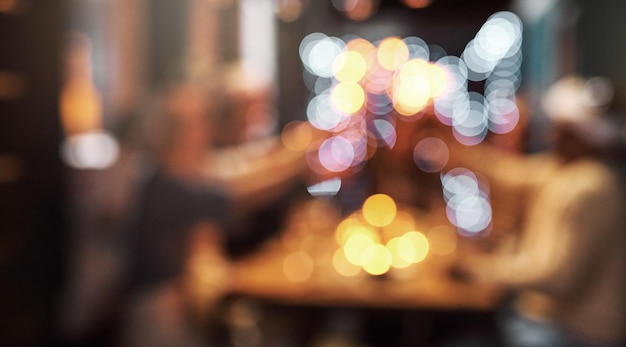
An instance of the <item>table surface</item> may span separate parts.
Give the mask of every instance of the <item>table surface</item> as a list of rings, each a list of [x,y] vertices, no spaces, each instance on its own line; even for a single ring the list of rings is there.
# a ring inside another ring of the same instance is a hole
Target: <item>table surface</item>
[[[284,269],[289,255],[297,251],[301,251],[303,239],[313,237],[313,241],[309,240],[309,252],[319,252],[330,236],[322,231],[329,228],[314,212],[313,216],[297,217],[301,225],[305,218],[314,218],[316,224],[311,224],[312,221],[304,221],[308,229],[317,224],[317,230],[307,230],[300,232],[286,231],[264,244],[251,254],[236,261],[233,265],[234,280],[230,290],[232,294],[246,296],[289,304],[306,305],[353,306],[395,308],[409,308],[455,310],[490,310],[496,307],[503,297],[503,289],[497,286],[483,283],[470,283],[458,280],[449,275],[449,266],[463,256],[464,250],[460,245],[454,253],[444,256],[430,254],[423,261],[402,269],[392,268],[388,273],[378,276],[370,275],[362,271],[354,276],[342,276],[334,269],[328,253],[339,247],[328,242],[330,250],[323,250],[328,255],[321,261],[316,261],[305,270],[306,274],[290,279]],[[424,215],[420,218],[423,228],[436,224],[437,217]]]

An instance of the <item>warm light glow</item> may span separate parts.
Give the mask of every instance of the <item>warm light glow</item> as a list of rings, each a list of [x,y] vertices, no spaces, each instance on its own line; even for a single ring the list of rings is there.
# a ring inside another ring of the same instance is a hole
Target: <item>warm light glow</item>
[[[411,8],[424,8],[429,6],[431,1],[432,0],[402,0],[403,3],[407,6]]]
[[[422,81],[426,82],[424,88],[428,93],[429,85],[429,63],[422,59],[412,59],[402,66],[398,73],[399,78],[401,83],[406,82]]]
[[[395,215],[392,221],[383,227],[374,227],[364,214],[354,213],[340,222],[335,231],[335,237],[341,251],[341,255],[335,254],[333,260],[334,266],[340,274],[350,274],[358,272],[353,267],[360,267],[369,274],[378,275],[388,272],[391,267],[401,269],[424,260],[430,251],[430,242],[424,234],[416,230],[415,226],[416,222],[413,214],[409,211],[402,209],[398,209],[391,198],[383,194],[377,194],[367,199],[363,209],[376,211],[389,210],[389,203],[393,205],[394,213],[382,213],[382,218],[386,218],[390,215]],[[456,246],[455,240],[456,234],[451,230],[443,230],[433,229],[432,234],[436,244],[438,254],[443,255],[453,251]],[[349,262],[352,267],[349,266],[345,269],[337,269],[343,261]],[[446,231],[453,234],[447,236]]]
[[[346,51],[338,55],[333,64],[333,70],[336,79],[341,82],[359,82],[364,77],[367,70],[367,64],[365,59],[359,52],[351,51]]]
[[[377,243],[369,235],[365,234],[356,234],[349,237],[343,247],[344,254],[347,260],[354,265],[360,266],[363,265],[363,255],[365,250]]]
[[[301,16],[303,9],[303,5],[302,0],[279,0],[275,2],[275,11],[277,16],[284,22],[293,22],[297,20]]]
[[[388,225],[393,221],[396,216],[397,211],[397,207],[395,202],[392,198],[385,194],[375,194],[366,199],[362,207],[363,216],[367,222],[376,227],[383,227]]]
[[[378,51],[377,55],[379,64],[387,70],[393,71],[398,69],[409,60],[409,52],[405,43],[399,37],[388,37],[383,40],[378,47]]]
[[[358,83],[352,82],[340,82],[331,90],[331,99],[334,107],[341,112],[349,114],[355,113],[363,107],[365,100],[365,93],[362,87]]]
[[[426,106],[432,94],[431,87],[429,63],[421,59],[413,59],[408,62],[398,71],[393,95],[394,99],[394,106],[401,115],[409,116],[417,113],[423,110]]]
[[[335,239],[338,244],[344,245],[351,236],[361,234],[367,235],[370,238],[378,242],[378,235],[376,231],[359,219],[355,214],[346,218],[340,222],[335,231]]]
[[[61,94],[60,109],[63,126],[67,135],[77,134],[95,130],[101,128],[101,99],[99,93],[89,81],[73,81],[64,87]]]
[[[406,233],[401,237],[407,241],[402,241],[398,244],[404,246],[399,249],[399,254],[405,261],[413,263],[417,263],[423,261],[428,254],[429,250],[429,244],[428,240],[424,234],[420,232],[416,231],[411,231]]]
[[[308,280],[312,274],[314,269],[314,263],[310,256],[306,253],[301,251],[297,251],[288,254],[283,261],[283,272],[287,279],[294,282],[302,282]]]
[[[446,90],[448,81],[448,74],[446,70],[440,65],[432,63],[428,65],[428,70],[430,85],[430,97],[434,98],[439,96]]]
[[[333,267],[339,274],[343,276],[350,277],[358,275],[361,271],[361,267],[353,264],[346,259],[343,248],[338,248],[333,255],[332,261]]]
[[[346,4],[344,9],[346,17],[352,20],[357,21],[362,21],[369,18],[376,12],[377,8],[377,4],[372,0],[344,0]]]
[[[65,131],[66,135],[74,135],[87,132],[99,130],[102,125],[102,104],[101,95],[94,85],[92,77],[91,46],[91,41],[87,36],[81,33],[74,33],[65,60],[66,70],[66,81],[61,91],[60,102],[60,114],[63,127]]]
[[[285,125],[281,133],[281,140],[284,147],[290,150],[295,151],[305,151],[309,147],[311,143],[313,138],[312,129],[307,125],[300,121],[291,121]]]
[[[394,237],[388,241],[386,246],[391,253],[392,257],[392,261],[391,266],[395,268],[405,268],[412,264],[405,259],[413,259],[415,256],[415,250],[411,243],[408,239],[400,237]],[[403,253],[404,257],[399,255]],[[411,252],[413,254],[406,254]],[[408,243],[409,247],[406,246]]]
[[[394,105],[397,111],[403,115],[413,115],[423,110],[431,99],[442,94],[446,88],[447,82],[447,74],[444,68],[436,64],[432,64],[422,59],[412,59],[402,66],[397,74],[394,92]]]
[[[351,40],[346,43],[346,49],[350,51],[358,53],[362,57],[366,63],[366,69],[369,70],[376,61],[377,50],[375,46],[369,41],[362,38],[356,38]]]
[[[16,7],[18,2],[15,0],[0,0],[0,13],[9,13],[15,10]]]
[[[372,275],[380,275],[386,273],[390,269],[392,261],[392,257],[391,253],[384,245],[377,243],[371,245],[364,250],[362,254],[362,266],[364,270],[368,273]]]
[[[329,242],[326,237],[319,235],[312,234],[306,236],[300,241],[299,250],[307,254],[311,259],[315,265],[319,265],[323,264],[327,262],[330,256],[331,252],[331,246]]]
[[[391,223],[383,227],[383,232],[385,239],[389,240],[397,236],[399,236],[409,231],[415,230],[416,228],[415,220],[411,214],[407,210],[398,209],[395,218],[391,222]]]
[[[430,252],[436,255],[443,256],[449,255],[453,253],[456,249],[457,243],[457,234],[453,229],[446,225],[440,225],[432,228],[427,234],[427,238],[429,242],[429,246]]]
[[[514,130],[521,116],[516,104],[516,91],[520,84],[522,55],[521,50],[522,31],[521,20],[513,13],[504,11],[492,15],[459,57],[447,55],[442,47],[427,44],[422,38],[411,36],[402,38],[391,36],[374,43],[362,38],[349,35],[342,39],[319,33],[308,34],[300,43],[300,57],[306,69],[303,77],[308,89],[315,94],[307,104],[307,117],[313,127],[333,133],[333,139],[320,142],[323,147],[318,156],[307,155],[307,160],[312,170],[321,173],[328,171],[341,172],[357,167],[371,158],[378,148],[385,147],[393,148],[396,144],[396,127],[405,116],[413,120],[423,117],[425,110],[432,108],[437,119],[443,124],[450,127],[455,140],[465,145],[477,145],[485,139],[489,132],[504,134]],[[434,173],[444,169],[449,159],[449,150],[446,143],[439,139],[429,138],[415,144],[413,155],[416,165],[425,172]],[[485,200],[468,201],[461,205],[467,210],[452,219],[470,222],[472,210],[480,209],[487,215]],[[333,0],[333,4],[338,10],[344,11],[358,7],[359,1]],[[469,81],[484,81],[484,93],[469,90]],[[418,7],[431,2],[405,0],[405,5]],[[429,61],[438,56],[435,62]]]

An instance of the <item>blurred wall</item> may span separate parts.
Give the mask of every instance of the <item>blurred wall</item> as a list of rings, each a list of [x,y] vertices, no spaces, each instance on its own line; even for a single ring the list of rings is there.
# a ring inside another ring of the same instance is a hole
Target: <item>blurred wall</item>
[[[580,16],[578,30],[579,52],[579,63],[578,70],[585,75],[602,75],[611,77],[615,80],[622,92],[622,97],[626,97],[626,63],[626,45],[624,45],[624,35],[626,35],[626,21],[624,17],[626,13],[626,1],[608,1],[578,0],[580,7]]]
[[[61,42],[66,16],[63,0],[40,1],[0,1],[0,344],[7,346],[49,346],[53,340],[54,304],[62,273],[62,241],[64,229],[64,174],[58,151],[62,139],[58,111],[60,76]]]

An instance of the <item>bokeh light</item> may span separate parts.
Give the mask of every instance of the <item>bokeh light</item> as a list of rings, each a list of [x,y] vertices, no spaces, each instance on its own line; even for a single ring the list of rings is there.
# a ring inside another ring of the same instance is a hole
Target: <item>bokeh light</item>
[[[332,261],[333,267],[340,275],[348,277],[352,277],[358,275],[361,271],[361,267],[353,264],[348,261],[344,253],[343,248],[338,248],[333,255]]]
[[[388,37],[381,41],[378,47],[377,56],[380,66],[389,71],[394,71],[398,69],[409,60],[409,51],[407,45],[399,37]]]
[[[363,107],[365,100],[365,93],[362,87],[357,82],[340,82],[332,88],[331,95],[332,104],[338,111],[349,114],[355,113]]]
[[[419,263],[425,259],[429,252],[429,241],[423,233],[416,231],[409,231],[401,236],[402,240],[399,244],[404,246],[398,249],[400,251],[399,256],[406,261],[412,263]]]
[[[366,199],[362,207],[363,216],[367,222],[376,227],[383,227],[388,225],[396,218],[397,208],[395,201],[389,196],[385,194],[374,194]]]
[[[344,245],[351,236],[362,234],[367,235],[371,239],[379,243],[379,238],[377,232],[372,227],[368,225],[357,215],[352,215],[340,222],[335,231],[335,239],[339,245]]]
[[[275,5],[274,10],[278,18],[284,22],[290,23],[296,21],[301,15],[303,11],[304,7],[303,0],[275,0],[274,3]]]
[[[449,150],[447,144],[442,139],[434,137],[428,137],[419,141],[414,148],[413,153],[413,158],[415,163],[420,170],[430,173],[439,172],[445,167],[449,159]]]
[[[415,257],[415,250],[411,243],[408,239],[400,237],[394,237],[387,242],[386,246],[390,251],[392,257],[391,264],[392,267],[401,269],[410,266],[412,263],[405,258],[412,259]],[[403,254],[404,256],[399,255]]]
[[[488,116],[484,98],[481,93],[473,92],[462,94],[454,104],[452,121],[453,133],[457,141],[466,145],[474,145],[479,143],[486,137],[488,130]]]
[[[67,137],[62,145],[61,151],[61,155],[65,163],[71,167],[78,169],[104,169],[113,165],[117,160],[120,150],[119,145],[116,139],[108,133],[101,131],[96,131]]]
[[[420,8],[424,8],[429,6],[431,2],[431,0],[402,0],[403,3],[407,6],[411,8],[416,8],[414,9]]]
[[[431,95],[431,89],[428,62],[420,59],[412,59],[401,67],[396,76],[394,87],[393,100],[396,111],[402,115],[409,116],[413,115],[423,110],[427,105]]]
[[[349,115],[345,113],[341,113],[336,111],[332,104],[330,93],[321,93],[323,94],[316,95],[309,103],[307,107],[307,117],[312,126],[320,130],[335,131],[345,126],[349,121]]]
[[[351,143],[344,137],[337,135],[324,140],[321,145],[318,152],[320,164],[330,172],[342,172],[351,166],[355,158],[355,152]]]
[[[504,11],[491,15],[478,32],[473,40],[469,42],[461,56],[468,68],[469,73],[468,78],[474,81],[480,81],[486,79],[494,70],[503,59],[515,55],[521,50],[522,34],[522,26],[521,21],[518,16],[510,12]]]
[[[333,70],[335,78],[339,81],[344,82],[359,82],[365,75],[367,71],[367,63],[364,57],[359,52],[347,50],[339,54],[333,63]]]
[[[335,230],[335,239],[339,247],[333,256],[333,266],[337,272],[345,276],[353,276],[360,272],[355,267],[359,268],[372,275],[380,275],[388,272],[391,268],[402,269],[421,262],[426,258],[430,251],[430,240],[421,232],[417,231],[415,211],[409,209],[397,207],[394,201],[395,217],[383,227],[376,226],[369,221],[361,211],[354,212],[339,223]],[[446,238],[440,235],[433,234],[438,246],[439,253],[442,254],[450,249],[450,237]],[[377,194],[370,197],[372,204],[368,206],[364,203],[362,210],[374,209],[378,210],[375,199],[386,200],[387,204],[391,198],[382,194]],[[390,213],[381,213],[386,219]],[[452,247],[456,247],[455,239]],[[457,234],[452,231],[454,238]]]
[[[389,240],[397,236],[399,236],[409,231],[416,229],[416,223],[415,219],[411,213],[404,209],[398,208],[394,219],[386,226],[382,227],[382,232],[386,240]]]
[[[345,49],[352,52],[358,53],[364,60],[366,64],[366,72],[370,70],[377,61],[377,48],[369,41],[365,39],[358,37],[352,37],[347,39]]]
[[[345,45],[339,38],[331,37],[321,33],[313,33],[308,35],[302,40],[299,48],[300,58],[307,70],[317,76],[324,77],[333,77],[333,72],[332,65],[337,56],[341,53]]]
[[[369,246],[363,251],[361,260],[363,269],[368,273],[372,275],[380,275],[386,273],[390,269],[392,262],[392,256],[390,251],[383,245],[379,243],[376,243]]]
[[[296,251],[288,254],[283,260],[283,272],[287,279],[294,282],[302,282],[308,280],[311,276],[314,270],[314,263],[310,256],[306,252],[300,251]]]
[[[311,33],[302,39],[299,52],[304,68],[303,76],[308,89],[314,93],[307,104],[307,118],[313,127],[333,134],[332,139],[318,145],[321,150],[315,157],[308,155],[307,160],[314,171],[342,172],[352,168],[360,167],[381,147],[395,148],[397,138],[396,127],[398,119],[417,119],[432,110],[438,121],[451,128],[455,141],[468,146],[477,145],[485,140],[489,133],[505,134],[514,130],[520,121],[516,94],[521,82],[522,44],[522,25],[518,15],[503,10],[489,17],[459,57],[448,55],[442,47],[430,44],[415,36],[404,37],[390,36],[373,43],[355,35],[347,35],[340,39],[320,33]],[[448,161],[448,148],[442,141],[430,138],[414,144],[414,163],[424,172],[440,172]],[[469,81],[483,81],[484,92],[469,90]],[[333,4],[345,10],[359,1],[337,1]]]
[[[378,243],[368,234],[359,233],[350,236],[346,241],[343,247],[344,253],[346,258],[351,264],[359,266],[363,266],[363,255],[366,249]]]
[[[352,20],[357,21],[363,21],[371,17],[378,9],[378,0],[336,0],[332,3],[342,3],[343,12],[346,17]]]
[[[449,222],[457,227],[458,231],[465,236],[476,236],[488,231],[492,220],[492,211],[490,202],[488,198],[488,191],[487,187],[483,187],[474,173],[464,168],[457,168],[442,175],[441,181],[447,206],[446,212]]]

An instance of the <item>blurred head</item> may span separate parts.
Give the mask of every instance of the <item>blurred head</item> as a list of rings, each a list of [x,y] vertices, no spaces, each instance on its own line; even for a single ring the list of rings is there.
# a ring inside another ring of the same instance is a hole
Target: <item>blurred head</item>
[[[214,103],[208,89],[203,85],[198,83],[178,82],[169,86],[158,95],[157,108],[152,118],[151,145],[156,155],[161,162],[171,162],[172,158],[179,162],[187,162],[191,165],[194,160],[199,160],[212,145],[213,120],[212,111]]]
[[[622,128],[619,124],[621,115],[616,114],[615,99],[615,91],[611,81],[603,77],[595,77],[587,79],[575,75],[565,77],[555,83],[547,92],[543,100],[543,109],[546,114],[553,124],[553,144],[556,151],[567,160],[571,160],[586,156],[598,155],[610,148],[620,144],[623,140]]]
[[[276,129],[277,119],[274,104],[274,87],[269,76],[258,71],[246,69],[240,62],[229,64],[223,71],[221,81],[223,97],[220,101],[222,102],[221,118],[220,120],[222,132],[219,142],[227,145],[240,143],[271,135]]]

